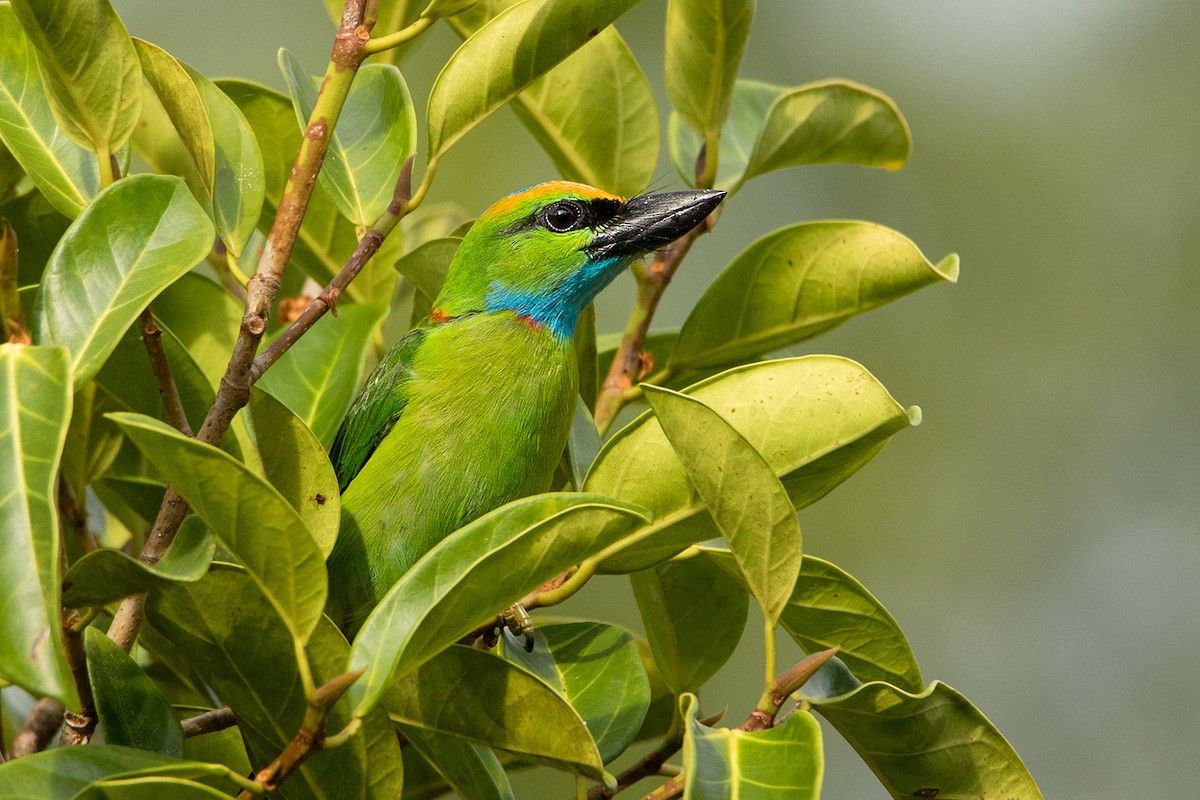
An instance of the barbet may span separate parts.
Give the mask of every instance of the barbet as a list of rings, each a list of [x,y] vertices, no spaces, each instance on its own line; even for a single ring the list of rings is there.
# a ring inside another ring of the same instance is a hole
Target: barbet
[[[532,187],[499,200],[476,221],[461,243],[428,318],[410,332],[379,362],[345,419],[330,452],[342,493],[341,529],[330,559],[329,615],[351,634],[388,589],[416,560],[454,530],[506,502],[548,490],[566,444],[576,403],[578,376],[571,343],[579,316],[597,294],[635,259],[675,240],[702,222],[724,197],[724,191],[706,190],[648,194],[626,200],[582,184],[558,181]]]

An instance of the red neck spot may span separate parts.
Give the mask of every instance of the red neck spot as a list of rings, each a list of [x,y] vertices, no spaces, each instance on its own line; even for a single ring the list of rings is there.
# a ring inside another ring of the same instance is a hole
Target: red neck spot
[[[518,314],[517,319],[524,323],[528,327],[536,330],[540,330],[544,328],[543,324],[537,320],[532,315],[522,314]]]
[[[434,308],[430,313],[430,320],[435,323],[442,323],[447,321],[451,318],[442,308]]]

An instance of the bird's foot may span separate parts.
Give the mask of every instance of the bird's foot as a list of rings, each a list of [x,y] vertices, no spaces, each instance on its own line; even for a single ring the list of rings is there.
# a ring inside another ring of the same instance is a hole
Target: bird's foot
[[[532,652],[534,647],[534,627],[528,613],[522,604],[516,602],[502,613],[498,620],[498,627],[507,627],[514,635],[523,637],[525,652]]]

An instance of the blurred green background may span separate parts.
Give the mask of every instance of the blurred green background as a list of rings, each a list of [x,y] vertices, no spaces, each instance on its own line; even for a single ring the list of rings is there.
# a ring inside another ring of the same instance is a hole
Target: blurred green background
[[[1195,797],[1200,696],[1188,689],[1200,652],[1200,203],[1200,5],[1190,0],[969,1],[971,0],[760,2],[742,70],[744,76],[790,85],[837,75],[868,84],[894,98],[914,131],[914,157],[899,174],[848,167],[803,168],[756,179],[732,202],[716,230],[696,247],[664,301],[658,323],[677,326],[713,276],[752,239],[791,221],[859,217],[899,229],[935,261],[954,250],[963,258],[959,286],[937,286],[850,322],[806,347],[853,357],[871,369],[903,404],[920,404],[925,423],[898,436],[867,469],[801,516],[807,548],[854,573],[887,605],[907,632],[927,679],[942,679],[970,697],[1014,744],[1049,799]],[[332,27],[319,0],[208,0],[204,3],[114,0],[132,34],[152,40],[211,76],[243,75],[282,89],[274,51],[286,45],[316,74],[328,56]],[[549,162],[506,109],[471,134],[444,161],[430,200],[457,199],[475,216],[503,193],[556,176]],[[708,711],[728,704],[730,720],[741,720],[757,698],[761,644],[753,618],[740,655],[704,694]],[[647,0],[618,24],[656,87],[664,115],[661,0]],[[824,796],[831,800],[887,797],[878,783],[828,727],[829,759]],[[458,40],[437,29],[403,67],[420,109],[437,69]],[[625,622],[637,619],[621,581],[609,579],[589,588],[570,610]],[[600,299],[600,330],[619,330],[632,297],[632,282],[621,280]],[[654,188],[681,186],[664,155]],[[572,782],[560,776],[550,796],[569,795]]]

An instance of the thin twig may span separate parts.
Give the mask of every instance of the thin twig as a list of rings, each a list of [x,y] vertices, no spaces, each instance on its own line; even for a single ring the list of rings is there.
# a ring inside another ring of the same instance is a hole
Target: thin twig
[[[34,705],[21,730],[13,740],[9,749],[10,760],[40,752],[48,745],[63,723],[64,706],[59,702],[51,698],[43,698]]]
[[[61,746],[71,746],[89,743],[94,733],[97,722],[97,717],[83,644],[84,629],[76,624],[82,619],[77,611],[64,611],[62,622],[66,659],[74,680],[81,704],[81,712],[66,711],[63,718],[64,722],[59,741]]]
[[[223,730],[238,724],[235,714],[229,706],[214,709],[186,719],[181,722],[184,737],[189,738]]]
[[[588,800],[609,800],[619,792],[646,778],[659,774],[666,762],[682,748],[683,741],[682,736],[667,737],[659,747],[649,753],[636,763],[618,775],[616,786],[610,789],[601,784],[592,787],[587,794]]]
[[[32,342],[19,299],[18,290],[18,253],[16,233],[6,220],[0,220],[0,331],[4,336],[0,341],[23,344],[28,344]]]
[[[170,366],[162,342],[162,332],[148,308],[142,312],[139,321],[142,340],[148,355],[169,424],[189,437],[194,436],[186,416],[178,389],[173,377]]]

